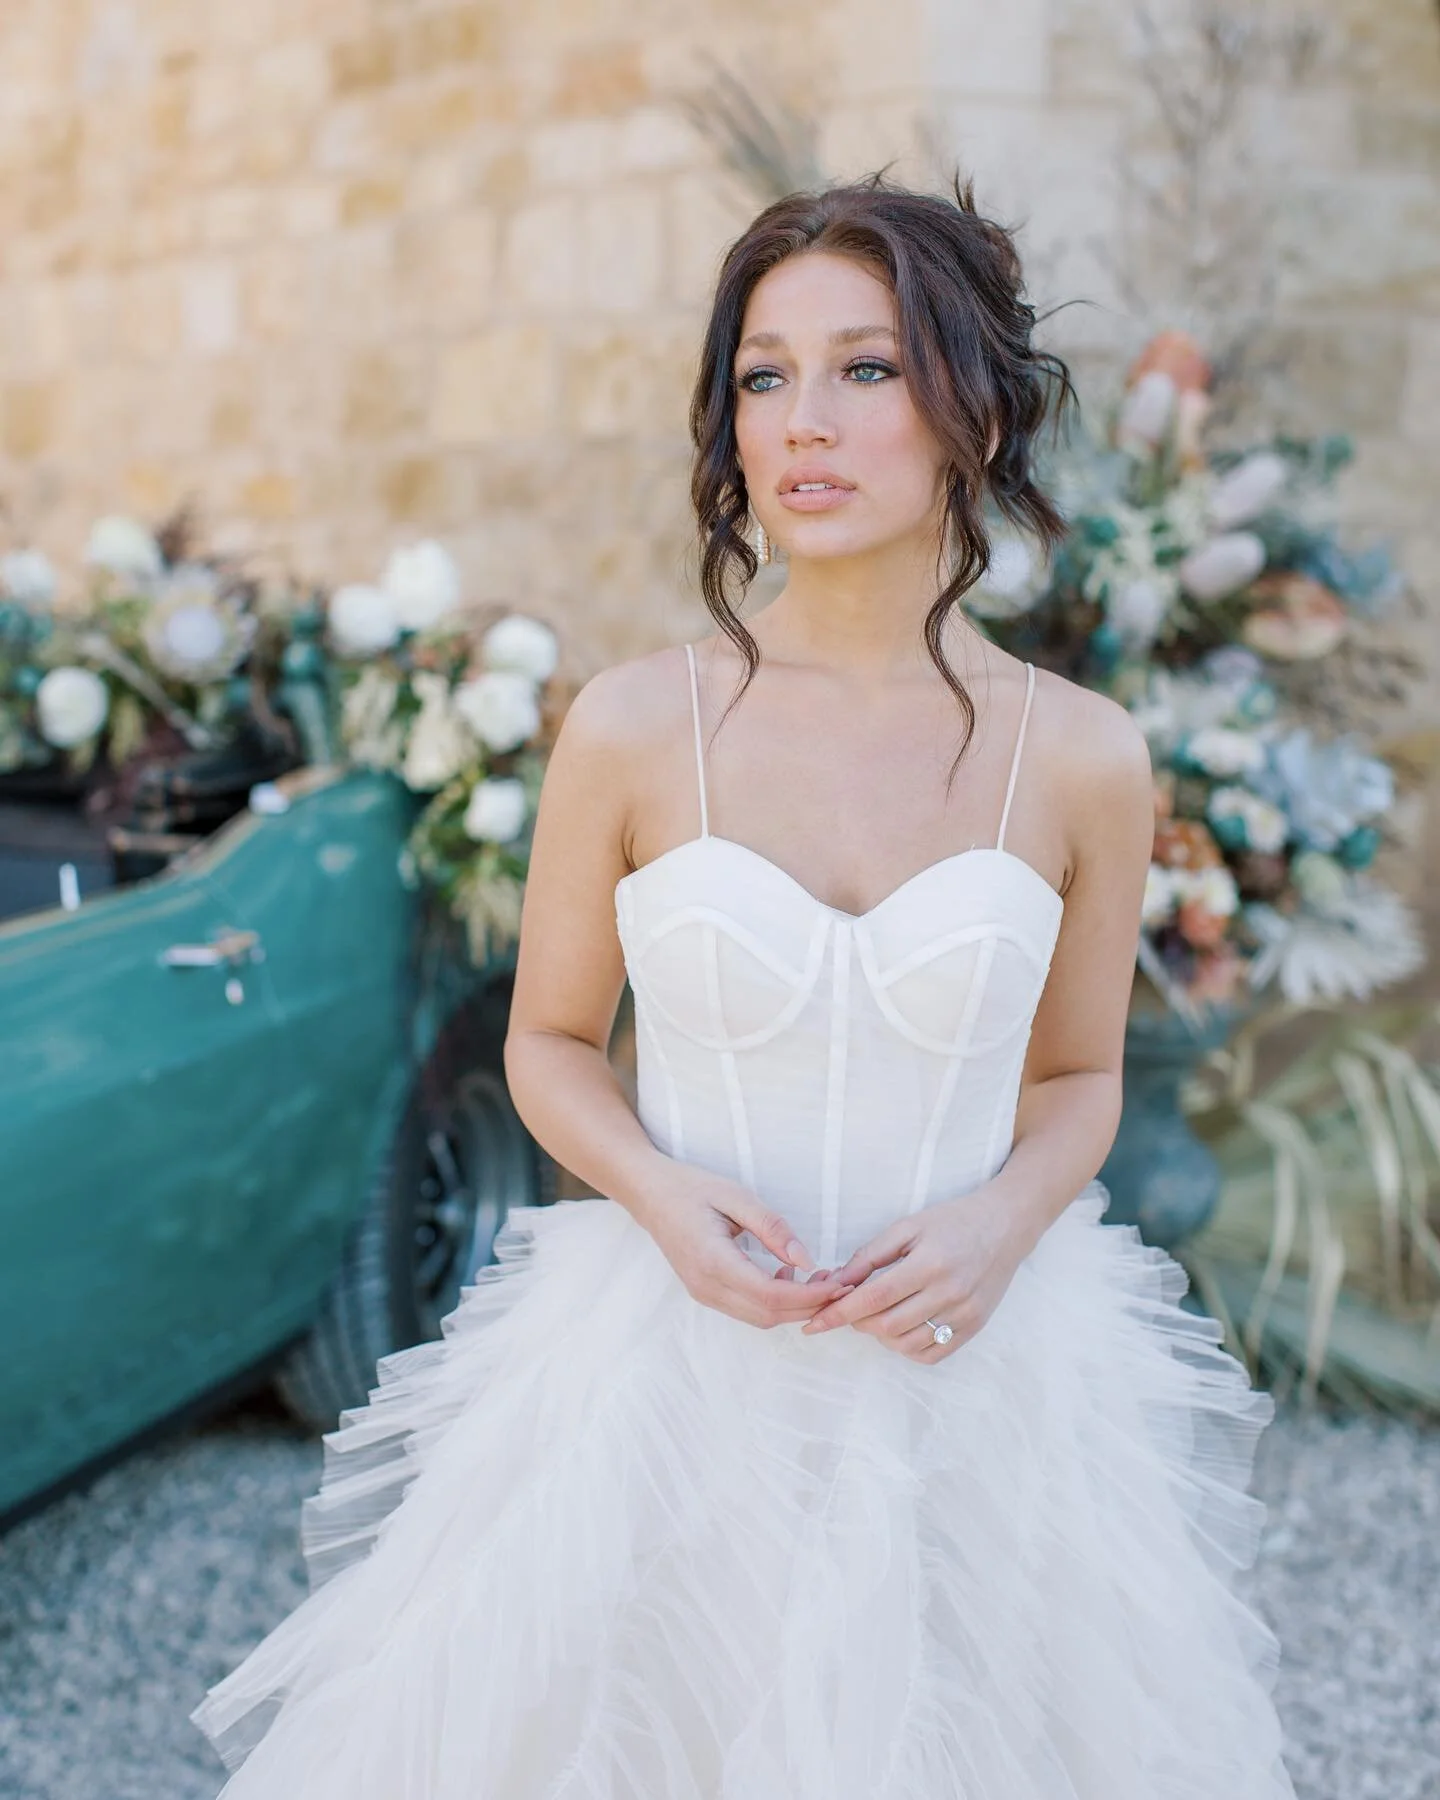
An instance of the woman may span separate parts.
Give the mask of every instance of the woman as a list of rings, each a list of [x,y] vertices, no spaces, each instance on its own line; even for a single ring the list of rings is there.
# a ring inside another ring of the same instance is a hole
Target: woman
[[[1121,709],[988,646],[958,604],[987,563],[986,504],[1053,543],[1061,521],[1031,474],[1033,439],[1068,384],[1062,366],[1034,350],[1012,242],[972,207],[875,181],[771,205],[727,254],[691,410],[704,595],[721,633],[605,672],[579,694],[555,746],[538,815],[506,1060],[515,1101],[542,1144],[607,1197],[516,1216],[493,1269],[448,1319],[446,1341],[390,1358],[372,1401],[337,1433],[306,1537],[323,1583],[196,1714],[236,1761],[231,1800],[1264,1800],[1291,1794],[1268,1692],[1277,1646],[1227,1582],[1253,1556],[1263,1509],[1245,1490],[1255,1438],[1271,1412],[1207,1320],[1182,1309],[1179,1265],[1100,1219],[1106,1196],[1093,1179],[1117,1128],[1123,1034],[1153,822],[1145,745]],[[638,1119],[604,1054],[625,975],[636,993]],[[756,572],[750,531],[788,558],[784,591],[743,626],[731,598]]]

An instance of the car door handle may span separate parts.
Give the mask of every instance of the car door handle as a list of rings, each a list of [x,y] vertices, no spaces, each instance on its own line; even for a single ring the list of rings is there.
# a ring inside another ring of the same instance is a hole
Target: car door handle
[[[162,952],[161,961],[167,967],[236,967],[264,960],[264,952],[258,931],[227,928],[220,929],[208,944],[173,944]]]

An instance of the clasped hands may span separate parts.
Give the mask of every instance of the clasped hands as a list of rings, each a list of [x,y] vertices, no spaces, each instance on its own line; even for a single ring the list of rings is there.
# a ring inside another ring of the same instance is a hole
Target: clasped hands
[[[1033,1241],[1016,1212],[1013,1195],[987,1183],[953,1200],[938,1202],[892,1221],[836,1270],[818,1269],[786,1220],[737,1184],[691,1166],[675,1165],[668,1201],[641,1218],[696,1300],[761,1328],[801,1321],[803,1336],[849,1325],[918,1362],[942,1361],[977,1333],[993,1313]],[[746,1230],[780,1260],[781,1266],[768,1276],[733,1241]],[[951,1325],[954,1337],[938,1345],[926,1318]]]

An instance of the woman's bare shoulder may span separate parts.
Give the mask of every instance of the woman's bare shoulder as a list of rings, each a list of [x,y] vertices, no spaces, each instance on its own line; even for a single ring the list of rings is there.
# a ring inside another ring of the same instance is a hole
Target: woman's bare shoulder
[[[1057,772],[1063,767],[1082,785],[1115,780],[1143,786],[1147,792],[1152,770],[1146,739],[1130,713],[1117,702],[1052,671],[1037,669],[1036,694],[1032,727],[1055,760]]]
[[[683,647],[671,646],[608,666],[591,676],[575,695],[566,712],[562,733],[567,749],[616,762],[630,762],[674,741],[677,730],[688,726],[690,708],[688,674]]]
[[[1080,863],[1096,859],[1106,865],[1118,856],[1148,859],[1154,812],[1152,764],[1145,737],[1130,714],[1115,701],[1051,671],[1037,671],[1035,718],[1038,757],[1049,787],[1060,799],[1072,856]]]

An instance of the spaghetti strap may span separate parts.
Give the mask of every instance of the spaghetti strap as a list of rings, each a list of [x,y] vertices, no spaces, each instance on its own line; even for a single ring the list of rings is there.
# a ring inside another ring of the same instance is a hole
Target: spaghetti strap
[[[1011,762],[1008,782],[1003,805],[995,848],[1003,849],[1005,835],[1020,766],[1021,758],[1035,687],[1034,664],[1026,662],[1027,682],[1025,698]]]
[[[686,642],[685,647],[689,670],[690,691],[700,815],[700,836],[709,837],[708,812],[696,665],[693,643]]]

